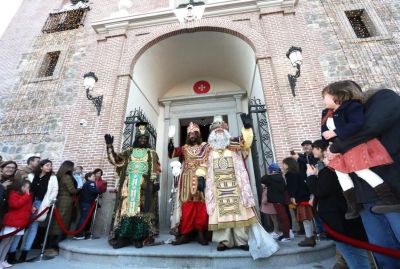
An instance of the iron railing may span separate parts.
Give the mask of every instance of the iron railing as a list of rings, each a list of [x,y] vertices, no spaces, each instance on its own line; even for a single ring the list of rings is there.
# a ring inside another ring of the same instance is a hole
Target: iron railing
[[[54,13],[50,13],[48,18],[42,30],[43,33],[50,33],[76,29],[84,25],[87,12],[91,9],[88,7],[85,8],[74,9],[66,11]]]

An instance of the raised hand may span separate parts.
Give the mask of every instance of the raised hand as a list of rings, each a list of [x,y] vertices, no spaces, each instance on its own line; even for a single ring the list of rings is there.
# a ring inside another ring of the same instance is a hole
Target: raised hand
[[[106,144],[108,145],[112,145],[114,140],[114,137],[109,134],[105,134],[104,136]]]
[[[249,129],[247,128],[252,128],[253,124],[252,123],[251,115],[250,114],[242,113],[241,112],[240,116],[242,120],[244,128]]]

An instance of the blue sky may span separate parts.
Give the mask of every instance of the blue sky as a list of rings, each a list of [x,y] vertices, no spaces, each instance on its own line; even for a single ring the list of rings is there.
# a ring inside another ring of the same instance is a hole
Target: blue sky
[[[15,0],[5,1],[3,0],[1,4],[0,15],[0,39],[7,27],[10,21],[15,14],[17,10],[21,4],[23,0]]]

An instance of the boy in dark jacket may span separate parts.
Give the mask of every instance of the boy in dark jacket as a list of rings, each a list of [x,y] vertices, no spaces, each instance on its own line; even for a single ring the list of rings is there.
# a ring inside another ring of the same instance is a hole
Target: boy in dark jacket
[[[79,196],[80,212],[81,213],[79,222],[78,223],[78,229],[83,225],[85,221],[88,216],[92,203],[96,200],[97,196],[102,193],[96,186],[95,178],[93,173],[87,173],[85,176],[86,182],[83,184],[82,189]],[[73,238],[76,240],[81,240],[85,239],[84,233],[82,229],[82,232]]]

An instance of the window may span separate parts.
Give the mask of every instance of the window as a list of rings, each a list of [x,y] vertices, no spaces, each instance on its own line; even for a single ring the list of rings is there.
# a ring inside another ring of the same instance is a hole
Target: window
[[[71,7],[67,7],[60,12],[54,13],[50,13],[48,18],[42,30],[43,33],[50,33],[68,30],[76,29],[83,25],[89,7],[84,6],[80,7],[72,6]]]
[[[38,77],[49,77],[53,76],[56,66],[60,56],[60,51],[53,51],[55,52],[50,52],[46,54],[44,59],[39,70],[37,78]]]
[[[368,13],[363,9],[355,9],[357,10],[353,10],[345,11],[346,16],[348,19],[355,33],[358,38],[368,38],[376,35],[376,30],[372,21],[368,15]]]

